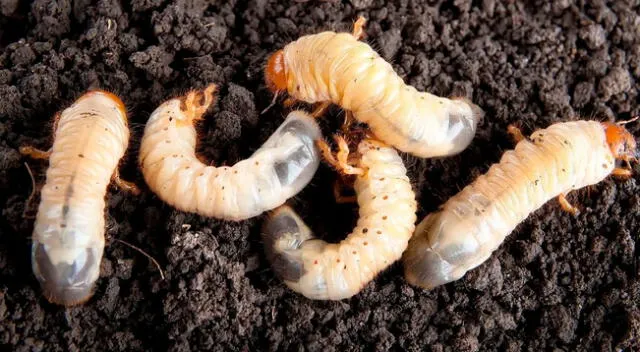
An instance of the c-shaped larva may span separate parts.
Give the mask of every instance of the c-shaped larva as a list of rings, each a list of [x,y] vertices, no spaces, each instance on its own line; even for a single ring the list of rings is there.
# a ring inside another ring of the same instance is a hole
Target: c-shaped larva
[[[574,190],[600,182],[609,175],[630,176],[630,170],[615,167],[616,159],[627,161],[636,159],[636,143],[633,137],[621,124],[603,123],[592,121],[575,121],[555,124],[536,132],[527,140],[512,126],[512,132],[522,140],[516,145],[515,150],[507,151],[498,163],[493,165],[486,174],[481,176],[444,204],[440,210],[429,215],[418,225],[404,255],[405,275],[409,283],[429,289],[459,279],[468,271],[483,263],[524,218],[557,195],[564,209],[573,213],[578,212],[565,198],[566,194]]]
[[[394,149],[374,140],[363,140],[358,147],[359,157],[356,168],[347,164],[348,150],[346,142],[338,138],[340,149],[337,162],[333,159],[325,144],[320,144],[331,162],[343,173],[358,174],[354,186],[359,206],[360,216],[354,231],[338,244],[331,244],[314,237],[309,229],[296,213],[286,205],[275,210],[263,226],[262,235],[267,257],[271,263],[274,271],[291,289],[311,299],[334,300],[348,298],[356,294],[381,271],[400,258],[415,227],[416,215],[416,200],[402,160]]]
[[[21,153],[37,158],[49,159],[50,165],[46,174],[46,182],[41,191],[41,199],[34,226],[32,252],[32,269],[40,283],[45,296],[50,302],[69,306],[84,302],[91,297],[94,284],[98,277],[105,241],[105,193],[112,177],[118,185],[135,193],[139,192],[135,186],[120,179],[117,167],[128,146],[129,132],[125,107],[121,100],[113,94],[102,91],[90,91],[82,96],[72,105],[56,117],[53,147],[47,152],[28,147],[21,147]]]
[[[180,210],[228,220],[243,220],[277,207],[296,194],[310,182],[319,165],[319,154],[314,142],[322,136],[314,117],[302,111],[293,111],[282,124],[261,147],[249,158],[241,161],[230,167],[215,167],[206,165],[199,160],[195,152],[197,138],[194,121],[200,119],[214,100],[215,85],[210,85],[201,92],[193,91],[182,97],[169,100],[155,110],[147,123],[141,143],[139,159],[144,177],[150,188],[164,201]]]
[[[400,150],[423,158],[453,155],[465,149],[474,137],[477,124],[483,115],[482,109],[463,98],[449,99],[418,91],[404,82],[395,72],[390,64],[383,59],[367,44],[359,41],[365,21],[361,16],[355,24],[353,34],[328,32],[304,36],[275,53],[269,58],[265,71],[266,84],[274,92],[285,91],[295,99],[311,103],[329,101],[351,111],[356,119],[369,125],[376,137]]]

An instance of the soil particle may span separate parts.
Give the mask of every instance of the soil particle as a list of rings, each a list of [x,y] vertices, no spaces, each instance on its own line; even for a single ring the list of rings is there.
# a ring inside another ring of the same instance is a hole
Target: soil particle
[[[508,125],[515,122],[527,132],[579,116],[598,120],[627,119],[640,114],[640,6],[634,1],[589,2],[464,0],[426,1],[393,0],[309,1],[236,0],[224,2],[175,0],[93,1],[33,1],[0,0],[0,29],[0,61],[0,350],[26,351],[101,350],[125,351],[278,350],[340,351],[346,350],[483,351],[638,350],[640,335],[640,253],[638,243],[640,203],[637,175],[629,180],[610,179],[569,196],[582,211],[576,218],[561,211],[554,201],[537,210],[510,235],[489,260],[457,282],[429,291],[409,286],[402,277],[402,264],[393,265],[352,299],[339,302],[314,302],[289,291],[273,274],[264,256],[259,234],[263,216],[237,223],[205,218],[172,210],[147,189],[136,164],[138,142],[150,113],[165,99],[214,82],[219,86],[218,102],[199,124],[198,153],[218,165],[230,165],[250,155],[281,123],[289,111],[279,103],[264,114],[258,113],[273,100],[263,82],[263,68],[268,55],[300,36],[325,30],[349,31],[358,14],[367,17],[365,40],[390,62],[408,84],[442,96],[468,96],[488,113],[471,146],[458,156],[427,161],[405,156],[420,205],[419,218],[436,209],[513,146],[505,132]],[[64,310],[45,301],[30,268],[30,239],[34,220],[22,214],[37,207],[38,195],[31,206],[24,204],[33,189],[23,162],[27,161],[40,188],[49,163],[21,158],[17,148],[28,143],[46,150],[51,144],[52,117],[91,87],[115,91],[127,105],[132,131],[131,149],[122,162],[123,175],[143,186],[144,193],[136,198],[111,187],[107,195],[107,243],[95,294],[84,306]],[[323,164],[310,186],[290,201],[319,237],[338,242],[352,228],[357,210],[353,204],[336,204],[330,191],[336,174]],[[328,136],[343,122],[341,109],[333,109],[319,122]],[[167,278],[162,281],[156,267],[145,256],[111,239],[125,240],[157,259]],[[637,136],[640,125],[630,123],[627,127]]]
[[[252,287],[245,275],[244,265],[240,263],[233,263],[219,251],[218,243],[210,233],[185,232],[172,236],[172,248],[166,253],[169,261],[168,272],[180,273],[179,277],[167,278],[174,282],[163,301],[163,310],[166,321],[170,343],[179,350],[195,344],[205,349],[224,347],[231,349],[242,344],[251,333],[262,326],[262,318],[258,307],[265,298]],[[185,303],[184,296],[190,297]],[[234,319],[225,319],[232,315]],[[215,281],[217,285],[210,285]],[[215,331],[219,333],[206,333]]]
[[[394,28],[385,32],[376,40],[380,47],[380,52],[381,56],[389,60],[392,60],[402,44],[401,28]]]
[[[258,122],[258,118],[259,116],[254,101],[255,101],[254,94],[244,87],[231,83],[227,86],[227,93],[224,98],[220,102],[220,106],[221,110],[239,116],[242,123],[250,127],[255,126]]]
[[[71,1],[65,0],[56,1],[42,0],[35,0],[31,5],[31,23],[35,24],[32,31],[36,38],[47,40],[60,38],[71,31],[71,14],[72,8]]]
[[[579,82],[574,89],[573,95],[572,102],[575,107],[580,108],[586,105],[590,101],[593,96],[594,92],[594,85],[590,82]]]
[[[606,33],[604,29],[601,25],[591,24],[591,25],[584,27],[580,30],[580,35],[581,39],[585,40],[586,43],[589,49],[594,50],[600,48],[606,41]]]
[[[615,67],[600,81],[598,93],[606,100],[610,99],[614,95],[622,93],[628,91],[631,87],[631,78],[629,73],[627,70],[620,67]]]
[[[353,3],[354,8],[360,10],[360,9],[364,9],[372,5],[374,1],[375,0],[351,0],[352,5]]]
[[[8,17],[13,15],[17,10],[19,5],[19,0],[2,0],[4,1],[0,1],[0,13],[3,15]]]
[[[163,46],[174,51],[185,51],[198,56],[221,52],[229,48],[232,43],[227,39],[228,25],[232,25],[235,20],[232,13],[228,19],[216,14],[212,11],[206,11],[208,5],[203,1],[192,1],[182,0],[168,6],[162,12],[154,12],[151,19],[154,34]]]

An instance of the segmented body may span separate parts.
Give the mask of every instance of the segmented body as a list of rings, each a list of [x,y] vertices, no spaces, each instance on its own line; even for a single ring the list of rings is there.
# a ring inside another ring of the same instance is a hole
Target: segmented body
[[[277,209],[265,223],[262,234],[267,255],[275,272],[292,289],[311,299],[336,300],[347,298],[356,294],[381,271],[400,258],[415,227],[416,213],[416,200],[402,160],[394,149],[364,140],[358,147],[361,158],[357,166],[365,170],[365,174],[357,177],[354,185],[359,207],[359,219],[352,233],[344,240],[338,244],[331,244],[314,237],[308,228],[292,209],[286,206]]]
[[[607,143],[607,137],[601,123],[593,121],[577,121],[556,124],[532,134],[530,139],[519,142],[514,150],[507,151],[498,163],[493,165],[486,174],[481,176],[444,204],[439,211],[429,215],[419,224],[404,256],[405,274],[410,283],[427,288],[431,288],[459,279],[468,271],[483,263],[514,229],[521,222],[550,199],[577,189],[600,182],[615,169],[615,159]]]
[[[105,193],[116,168],[128,145],[129,133],[125,108],[122,102],[112,94],[100,91],[92,91],[79,98],[75,103],[60,114],[55,133],[49,167],[46,174],[46,182],[41,191],[41,199],[33,232],[32,261],[33,271],[40,282],[46,297],[54,303],[69,305],[80,303],[91,297],[94,283],[98,278],[105,240]]]
[[[217,218],[232,220],[244,220],[279,206],[306,186],[319,166],[319,154],[314,142],[322,136],[314,119],[303,111],[294,111],[264,144],[252,156],[229,167],[215,167],[204,164],[197,157],[195,151],[197,138],[193,120],[200,118],[201,113],[196,116],[183,109],[184,102],[177,98],[165,102],[153,112],[146,126],[140,149],[140,164],[147,184],[161,199],[180,210]]]
[[[391,65],[382,58],[367,44],[359,41],[350,33],[323,32],[318,34],[304,36],[283,48],[283,62],[288,93],[296,99],[311,103],[329,101],[351,111],[356,119],[369,125],[376,137],[402,151],[422,157],[435,157],[455,154],[466,148],[474,137],[477,124],[484,112],[466,99],[449,99],[418,91],[413,87],[408,85],[396,74]]]

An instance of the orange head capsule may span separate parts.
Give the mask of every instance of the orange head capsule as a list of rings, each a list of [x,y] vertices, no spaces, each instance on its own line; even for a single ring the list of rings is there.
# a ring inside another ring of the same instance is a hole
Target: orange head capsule
[[[126,114],[126,109],[124,104],[120,98],[114,94],[103,90],[93,90],[86,93],[77,100],[80,100],[86,98],[93,97],[91,96],[101,95],[105,97],[110,100],[117,106],[118,110],[124,114]]]
[[[120,98],[114,94],[106,91],[97,89],[98,90],[92,90],[84,94],[79,98],[78,98],[74,104],[78,104],[82,101],[89,98],[102,97],[106,98],[108,104],[117,110],[120,114],[125,122],[127,124],[127,113],[126,108],[124,104]]]
[[[603,122],[602,124],[606,134],[606,139],[613,156],[617,159],[625,161],[637,160],[636,141],[632,134],[620,123]]]
[[[268,60],[267,65],[265,69],[265,80],[267,86],[271,91],[276,92],[282,91],[287,89],[287,84],[286,67],[284,59],[284,55],[283,50],[279,50],[272,55]]]

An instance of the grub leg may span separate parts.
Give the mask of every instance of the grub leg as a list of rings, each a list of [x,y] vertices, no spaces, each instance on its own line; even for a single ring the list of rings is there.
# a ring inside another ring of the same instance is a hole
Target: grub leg
[[[121,189],[134,195],[139,195],[141,191],[140,190],[133,182],[126,181],[121,178],[118,169],[116,169],[112,178],[115,184]]]
[[[520,142],[521,141],[526,139],[522,132],[519,128],[512,124],[510,124],[507,130],[508,132],[511,136],[513,140],[516,144]]]
[[[568,201],[566,197],[566,194],[562,194],[558,196],[558,200],[560,205],[563,210],[570,213],[575,216],[575,215],[579,214],[579,210]]]
[[[316,105],[311,115],[314,118],[319,118],[326,113],[326,111],[330,105],[332,103],[328,102],[321,102]]]
[[[22,155],[29,156],[30,158],[37,159],[46,159],[48,160],[51,155],[52,151],[52,148],[46,151],[41,150],[31,146],[22,146],[18,149]]]
[[[325,161],[343,175],[360,175],[364,174],[364,170],[360,168],[350,165],[348,161],[349,155],[349,149],[346,140],[340,136],[333,136],[340,150],[334,155],[326,141],[321,139],[316,142],[323,155]]]
[[[364,27],[366,23],[366,19],[364,17],[360,16],[359,16],[355,23],[354,23],[352,35],[357,39],[355,40],[360,40],[364,35]]]
[[[630,178],[633,174],[632,170],[625,168],[616,168],[612,171],[612,175],[618,177],[625,179],[626,179]]]

